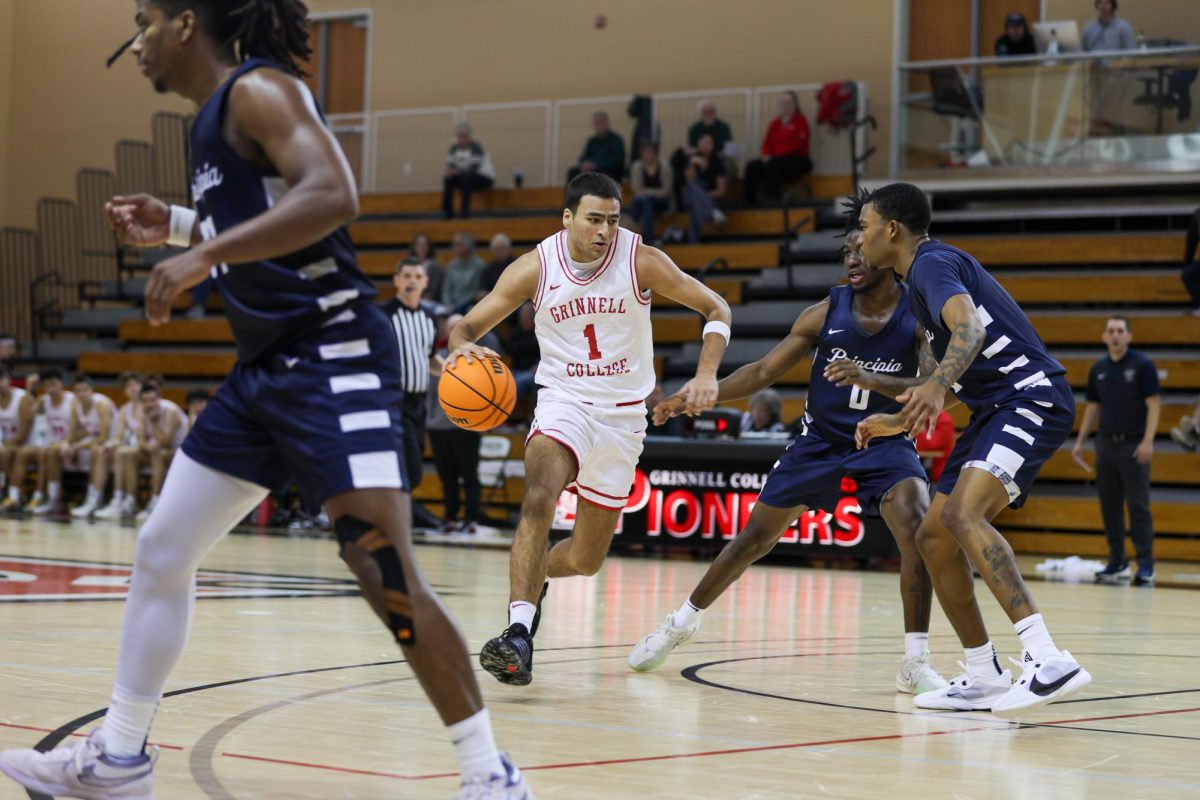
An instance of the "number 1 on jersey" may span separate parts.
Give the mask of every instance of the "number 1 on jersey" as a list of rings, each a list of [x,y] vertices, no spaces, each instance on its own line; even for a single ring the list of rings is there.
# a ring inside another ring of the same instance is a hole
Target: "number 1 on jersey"
[[[589,346],[589,360],[597,360],[602,358],[602,354],[599,349],[596,336],[594,324],[588,324],[583,331],[584,335],[588,342]]]

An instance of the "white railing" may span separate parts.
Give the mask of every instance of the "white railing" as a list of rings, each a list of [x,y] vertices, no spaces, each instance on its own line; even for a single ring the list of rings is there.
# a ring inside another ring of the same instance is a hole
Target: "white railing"
[[[497,170],[497,187],[512,187],[519,174],[525,186],[550,186],[563,184],[567,169],[575,164],[591,131],[591,116],[595,110],[607,110],[613,129],[624,138],[628,149],[633,121],[625,114],[631,96],[609,96],[375,111],[368,114],[330,115],[329,124],[343,146],[364,192],[430,191],[440,189],[446,154],[456,122],[467,122],[489,153]],[[757,156],[761,139],[776,111],[772,96],[786,90],[796,91],[812,130],[812,154],[815,174],[849,174],[849,134],[815,124],[817,83],[662,93],[652,95],[654,124],[665,158],[685,142],[688,127],[698,118],[698,102],[709,98],[717,103],[720,117],[730,124],[742,163]],[[866,117],[868,103],[865,84],[859,83],[860,115]],[[866,151],[865,129],[859,129],[859,152]]]

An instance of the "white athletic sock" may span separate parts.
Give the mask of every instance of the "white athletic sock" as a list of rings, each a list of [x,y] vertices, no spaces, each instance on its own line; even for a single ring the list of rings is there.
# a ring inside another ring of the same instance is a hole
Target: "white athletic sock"
[[[984,676],[997,676],[1002,674],[993,644],[989,641],[979,647],[963,649],[968,670],[972,674]]]
[[[48,502],[53,503],[57,502],[61,493],[61,482],[57,481],[48,481],[47,488]]]
[[[532,629],[532,624],[536,611],[536,605],[525,601],[515,601],[510,603],[509,618],[509,625],[518,624],[523,624],[527,631]]]
[[[1031,654],[1036,661],[1059,655],[1060,651],[1056,647],[1045,625],[1042,615],[1038,613],[1029,616],[1015,623],[1014,627],[1021,641],[1023,648]]]
[[[929,635],[927,632],[906,632],[904,636],[905,642],[905,658],[920,658],[927,652]]]
[[[112,498],[112,502],[119,505],[121,503],[125,501],[126,493],[122,490],[115,490]]]
[[[678,628],[690,626],[695,621],[702,618],[704,610],[696,607],[687,599],[681,607],[672,614],[672,626]]]
[[[89,484],[87,490],[87,494],[85,504],[94,504],[99,503],[101,496],[101,490],[93,485]]]
[[[16,485],[10,485],[8,489],[8,494],[11,499],[15,502],[19,502],[20,498],[20,488]]]
[[[488,710],[484,708],[469,718],[448,726],[447,730],[455,747],[460,766],[461,775],[465,779],[506,774],[494,738]]]
[[[109,709],[106,713],[102,726],[106,755],[124,758],[136,756],[141,753],[159,702],[159,697],[149,698],[141,697],[124,691],[119,687],[114,687]]]

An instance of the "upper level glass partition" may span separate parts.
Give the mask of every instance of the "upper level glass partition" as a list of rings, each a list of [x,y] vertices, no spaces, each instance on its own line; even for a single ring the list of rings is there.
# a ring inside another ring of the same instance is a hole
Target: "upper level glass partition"
[[[899,155],[898,170],[906,175],[919,177],[1044,172],[1066,173],[1200,172],[1200,97],[1196,79],[1200,71],[1200,46],[1117,51],[901,63],[899,117],[896,123]]]

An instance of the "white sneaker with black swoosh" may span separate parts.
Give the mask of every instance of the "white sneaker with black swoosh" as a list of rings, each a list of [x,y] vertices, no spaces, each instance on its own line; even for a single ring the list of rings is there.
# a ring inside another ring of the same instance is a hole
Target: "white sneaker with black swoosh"
[[[153,768],[158,756],[158,748],[152,746],[148,752],[129,759],[117,759],[106,754],[100,729],[96,729],[87,738],[72,740],[46,753],[31,749],[0,752],[0,771],[26,788],[59,798],[78,798],[82,800],[153,800]]]
[[[1011,673],[1006,669],[1000,675],[990,676],[971,673],[966,664],[960,661],[958,665],[963,672],[953,679],[943,688],[916,694],[913,699],[914,705],[922,709],[956,711],[985,711],[991,709],[995,701],[1006,694],[1012,685]]]
[[[1024,651],[1020,662],[1010,658],[1013,664],[1023,666],[1022,675],[1005,695],[994,703],[992,710],[995,715],[1006,718],[1017,717],[1025,710],[1065,699],[1091,682],[1091,676],[1067,650],[1055,656],[1036,661],[1028,651]]]

